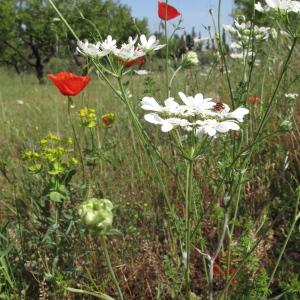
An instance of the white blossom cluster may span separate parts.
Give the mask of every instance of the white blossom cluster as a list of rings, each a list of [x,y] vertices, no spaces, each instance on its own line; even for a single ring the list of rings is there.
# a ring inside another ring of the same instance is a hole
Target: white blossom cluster
[[[178,127],[188,132],[192,132],[198,136],[202,136],[206,134],[211,137],[216,137],[220,134],[232,130],[236,131],[240,129],[239,123],[243,121],[244,116],[250,112],[247,108],[240,107],[231,112],[228,104],[212,102],[212,98],[204,98],[202,94],[200,93],[194,96],[187,96],[181,92],[179,94],[183,104],[177,103],[173,98],[169,98],[164,102],[164,106],[161,106],[153,97],[144,97],[141,102],[141,107],[146,111],[151,111],[151,113],[146,114],[144,117],[147,122],[161,126],[161,132],[168,132]]]
[[[225,25],[223,26],[226,31],[230,33],[235,40],[230,46],[233,51],[230,56],[235,59],[242,59],[246,56],[251,57],[255,54],[253,49],[248,49],[248,45],[250,36],[252,33],[256,41],[263,41],[267,40],[271,37],[276,40],[277,34],[276,30],[272,29],[269,27],[259,27],[256,25],[253,26],[253,28],[251,22],[241,22],[240,24],[238,20],[234,20],[234,25]],[[251,33],[251,26],[253,31]],[[245,21],[244,19],[243,17],[243,21]]]
[[[86,56],[95,57],[101,58],[106,56],[112,54],[123,61],[127,62],[135,60],[146,55],[150,53],[158,50],[164,47],[166,45],[160,45],[155,35],[150,36],[148,40],[145,35],[141,35],[138,43],[138,35],[134,39],[130,36],[127,43],[123,43],[120,48],[117,45],[117,41],[115,40],[110,35],[102,42],[98,42],[95,44],[89,43],[88,41],[82,42],[83,41],[78,41],[77,51],[82,54]]]
[[[256,4],[255,5],[255,9],[260,12],[269,12],[273,10],[291,12],[299,13],[300,11],[300,3],[299,1],[285,0],[265,0],[266,4],[265,6],[262,6],[261,2],[259,2]]]

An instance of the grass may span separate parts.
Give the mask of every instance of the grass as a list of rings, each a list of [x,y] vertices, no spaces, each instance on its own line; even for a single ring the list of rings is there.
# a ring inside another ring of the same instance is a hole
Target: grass
[[[299,57],[298,47],[288,72],[284,77],[275,102],[276,107],[265,131],[266,135],[272,134],[267,143],[260,143],[255,147],[248,165],[238,164],[232,172],[232,182],[222,182],[222,177],[227,171],[232,151],[231,136],[220,138],[221,142],[214,143],[205,159],[195,161],[190,178],[193,227],[192,233],[194,238],[191,251],[191,272],[192,289],[195,299],[206,299],[208,264],[199,252],[215,253],[222,230],[224,216],[223,193],[232,185],[234,198],[230,210],[231,218],[217,260],[217,269],[212,288],[225,299],[262,299],[269,291],[268,281],[283,244],[287,247],[271,286],[271,296],[286,295],[295,300],[300,290],[298,252],[300,246],[299,228],[295,227],[287,246],[285,237],[292,223],[297,196],[295,192],[299,181],[299,126],[298,107],[287,103],[284,97],[285,92],[299,91],[298,69]],[[86,234],[78,220],[77,207],[86,196],[82,175],[79,170],[70,185],[70,194],[58,209],[64,215],[58,230],[53,216],[41,220],[38,204],[42,199],[44,179],[28,172],[26,163],[21,159],[25,150],[38,150],[41,137],[47,136],[49,132],[65,137],[73,135],[67,120],[67,102],[49,82],[41,87],[32,75],[17,76],[4,68],[0,74],[1,91],[0,95],[1,111],[1,154],[0,241],[2,245],[0,255],[0,299],[110,299],[105,294],[117,297],[104,261],[103,252],[96,239]],[[155,72],[148,77],[127,76],[124,81],[132,96],[129,100],[151,138],[176,176],[171,175],[161,160],[154,158],[167,188],[176,217],[165,206],[163,193],[151,169],[151,164],[138,139],[135,130],[123,105],[106,84],[94,75],[91,83],[85,91],[74,99],[75,107],[71,109],[74,123],[79,124],[78,110],[85,106],[96,109],[98,116],[112,112],[117,116],[116,122],[108,129],[102,124],[95,129],[95,140],[102,143],[102,153],[96,164],[87,165],[89,182],[89,196],[109,198],[115,205],[114,225],[122,234],[108,239],[112,265],[126,299],[184,299],[182,286],[183,268],[181,253],[184,242],[179,238],[185,234],[184,214],[184,200],[176,178],[181,181],[186,168],[185,163],[175,149],[171,138],[143,122],[143,115],[139,104],[143,95],[153,96],[157,99],[164,99],[166,94],[163,74]],[[230,98],[225,77],[217,65],[205,66],[182,72],[173,82],[172,97],[181,90],[190,95],[200,92],[220,102]],[[264,76],[264,65],[255,68],[249,95],[260,96],[262,100],[260,104],[239,103],[250,107],[250,121],[245,126],[245,141],[252,140],[257,129],[261,111],[267,107],[278,78],[282,64],[281,52],[276,56],[280,65],[270,65],[263,92],[261,86]],[[230,65],[232,84],[236,97],[240,94],[242,66],[237,64]],[[86,149],[90,142],[87,133],[77,124],[77,130],[82,147]],[[291,115],[294,129],[277,132],[282,121]],[[230,285],[230,274],[240,271]],[[194,227],[200,219],[202,225]]]

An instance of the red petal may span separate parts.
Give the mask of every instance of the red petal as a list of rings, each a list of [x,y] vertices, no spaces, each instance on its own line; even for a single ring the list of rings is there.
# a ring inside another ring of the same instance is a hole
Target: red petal
[[[80,93],[87,85],[91,79],[89,76],[78,76],[72,73],[65,72],[61,72],[56,75],[50,74],[48,76],[52,81],[57,88],[61,93],[62,95],[69,96],[74,96]]]
[[[181,13],[174,7],[163,2],[158,1],[158,14],[161,19],[166,20],[171,20],[181,15]]]

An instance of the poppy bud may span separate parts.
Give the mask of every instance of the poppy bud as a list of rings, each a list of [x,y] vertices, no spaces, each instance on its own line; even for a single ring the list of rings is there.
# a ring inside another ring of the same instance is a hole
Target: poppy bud
[[[113,215],[112,211],[113,209],[113,205],[110,200],[105,199],[89,198],[80,205],[78,212],[82,222],[85,226],[85,227],[93,232],[101,234],[105,234],[111,229],[113,220]]]
[[[103,115],[101,118],[102,123],[106,125],[107,126],[109,126],[113,124],[116,118],[115,114],[113,113],[110,113]]]

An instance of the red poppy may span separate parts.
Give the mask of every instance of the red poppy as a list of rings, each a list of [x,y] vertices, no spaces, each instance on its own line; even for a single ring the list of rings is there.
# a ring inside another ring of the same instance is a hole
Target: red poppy
[[[107,126],[109,126],[113,124],[116,118],[115,114],[113,113],[109,113],[104,115],[101,117],[101,122]]]
[[[61,93],[62,95],[67,96],[74,96],[80,93],[87,85],[91,79],[89,76],[78,76],[72,73],[66,72],[61,72],[56,75],[52,74],[47,75],[49,79],[51,79],[54,84]]]
[[[158,13],[159,17],[163,20],[171,20],[181,15],[181,14],[176,8],[172,6],[167,4],[168,3],[158,1]]]
[[[143,64],[145,60],[145,57],[140,57],[135,60],[132,60],[126,63],[126,66],[127,68],[132,67],[136,62],[139,68],[143,65]]]
[[[261,101],[260,97],[249,97],[248,100],[249,103],[254,104],[259,103]]]
[[[215,263],[213,267],[213,273],[215,277],[221,280],[225,280],[227,273],[230,276],[234,274],[236,270],[235,268],[229,268],[228,271],[223,269],[220,263],[220,257],[218,256],[215,261]],[[235,277],[232,281],[233,284],[237,284],[237,280]]]

